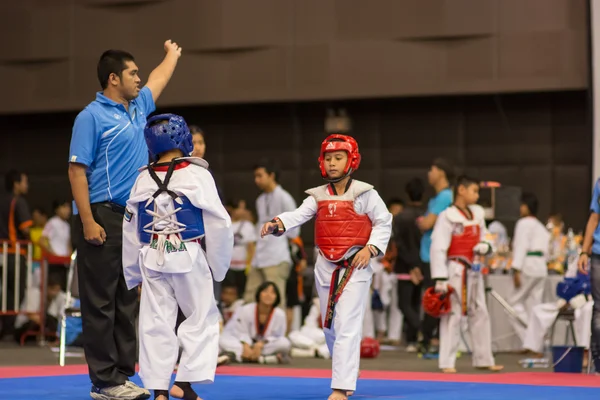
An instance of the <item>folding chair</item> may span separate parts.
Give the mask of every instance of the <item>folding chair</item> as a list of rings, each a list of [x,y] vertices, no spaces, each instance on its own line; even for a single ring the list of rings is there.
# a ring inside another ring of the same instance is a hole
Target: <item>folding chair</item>
[[[77,249],[72,253],[67,276],[66,299],[64,307],[61,311],[59,324],[60,328],[59,362],[61,367],[65,365],[66,343],[65,344],[66,330],[66,321],[67,317],[81,317],[81,313],[80,309],[71,307],[73,295],[73,278],[75,273],[77,256]]]

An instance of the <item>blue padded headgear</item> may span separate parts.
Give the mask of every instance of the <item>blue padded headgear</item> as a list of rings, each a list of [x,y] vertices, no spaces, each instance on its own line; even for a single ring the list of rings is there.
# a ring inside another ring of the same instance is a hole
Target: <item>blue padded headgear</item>
[[[157,161],[158,155],[167,151],[175,149],[181,150],[186,158],[190,156],[193,150],[192,136],[186,123],[183,117],[173,114],[162,114],[151,117],[147,122],[144,132],[145,139],[148,147],[151,161]],[[155,123],[161,121],[167,121],[167,123],[159,124]]]

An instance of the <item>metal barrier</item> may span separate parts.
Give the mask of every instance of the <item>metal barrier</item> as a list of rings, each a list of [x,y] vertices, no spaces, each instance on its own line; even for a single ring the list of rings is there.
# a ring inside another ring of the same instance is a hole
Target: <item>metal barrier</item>
[[[33,245],[31,241],[18,241],[0,240],[2,259],[1,288],[0,311],[0,315],[16,315],[20,313],[21,302],[26,292],[27,288],[31,287],[31,282],[33,271]],[[14,253],[14,278],[12,283],[14,284],[13,303],[13,309],[8,310],[8,279],[9,259]],[[25,277],[21,276],[21,256],[26,256],[26,264]],[[26,280],[25,290],[22,294],[20,288],[22,279]]]
[[[67,269],[71,264],[71,256],[58,256],[44,252],[43,253],[42,260],[40,268],[41,268],[41,272],[40,276],[41,286],[42,308],[39,309],[44,311],[40,313],[40,326],[38,331],[28,331],[23,336],[38,335],[38,343],[41,345],[45,345],[47,336],[51,336],[57,338],[57,332],[46,332],[46,314],[45,310],[46,310],[45,304],[47,296],[47,274],[49,270],[49,265],[54,265],[63,264]],[[59,325],[60,328],[60,315],[58,315]],[[22,336],[22,344],[24,340]]]
[[[65,364],[66,348],[66,319],[70,316],[81,316],[80,310],[71,306],[72,300],[72,292],[73,278],[76,266],[77,258],[77,249],[72,254],[70,258],[69,268],[67,277],[66,300],[63,308],[61,311],[59,318],[59,325],[60,333],[59,337],[60,341],[59,350],[59,364],[62,368]]]

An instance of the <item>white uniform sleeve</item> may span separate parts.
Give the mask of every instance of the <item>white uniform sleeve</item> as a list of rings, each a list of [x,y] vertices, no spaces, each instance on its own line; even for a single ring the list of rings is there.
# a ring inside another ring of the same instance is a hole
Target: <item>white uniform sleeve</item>
[[[486,226],[485,220],[486,219],[482,218],[480,224],[480,243],[487,245],[487,253],[484,254],[488,256],[489,256],[495,253],[496,251],[493,241],[488,241],[487,239],[490,234]],[[480,253],[483,254],[485,253]]]
[[[520,219],[516,224],[514,232],[512,255],[512,267],[513,269],[521,271],[523,267],[529,245],[529,231],[527,221],[524,219]]]
[[[196,178],[198,207],[203,210],[203,219],[205,232],[206,254],[208,264],[213,274],[215,281],[220,282],[224,279],[229,267],[233,251],[233,233],[231,220],[219,197],[214,179],[210,173],[205,169],[201,169],[199,173],[194,175]]]
[[[284,197],[283,204],[285,212],[292,212],[297,209],[296,203],[291,195],[289,195]],[[284,235],[289,239],[293,239],[299,236],[300,232],[300,225],[297,225],[296,227],[288,229],[286,228]]]
[[[383,255],[387,248],[391,236],[393,215],[389,212],[385,203],[381,198],[376,190],[373,189],[363,194],[366,198],[366,213],[371,220],[373,225],[370,237],[367,244],[374,246],[379,250],[379,255]]]
[[[253,307],[244,307],[238,308],[230,319],[225,326],[224,330],[236,338],[240,341],[252,345],[252,339],[251,334],[252,333],[248,332],[247,325],[244,320],[244,313],[251,312],[248,310],[253,310]]]
[[[286,230],[286,234],[291,230],[293,230],[297,227],[305,223],[315,216],[317,209],[317,204],[315,199],[309,195],[297,209],[283,213],[277,216],[282,222]]]
[[[139,263],[139,255],[142,245],[139,240],[137,225],[138,225],[138,209],[137,204],[127,201],[127,210],[123,220],[122,256],[123,271],[126,284],[129,290],[130,290],[142,283],[142,276]],[[132,197],[135,192],[137,183],[132,190]]]
[[[433,279],[448,279],[449,277],[447,262],[447,254],[452,238],[452,224],[448,218],[445,210],[437,217],[432,233],[432,240],[430,250],[430,261],[431,275]]]

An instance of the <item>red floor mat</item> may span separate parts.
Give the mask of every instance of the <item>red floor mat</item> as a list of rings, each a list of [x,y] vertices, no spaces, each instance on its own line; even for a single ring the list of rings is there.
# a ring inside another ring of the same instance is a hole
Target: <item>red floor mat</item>
[[[594,387],[600,387],[600,377],[594,375],[541,372],[500,373],[480,374],[453,374],[414,372],[382,371],[361,371],[361,379],[392,380],[485,383],[534,385],[549,386]],[[250,376],[263,376],[313,378],[331,378],[331,371],[323,369],[299,369],[268,367],[264,368],[237,366],[225,366],[217,368],[217,375]],[[39,377],[44,376],[83,375],[88,373],[87,365],[70,365],[63,367],[55,366],[30,366],[4,367],[0,368],[0,378]]]

